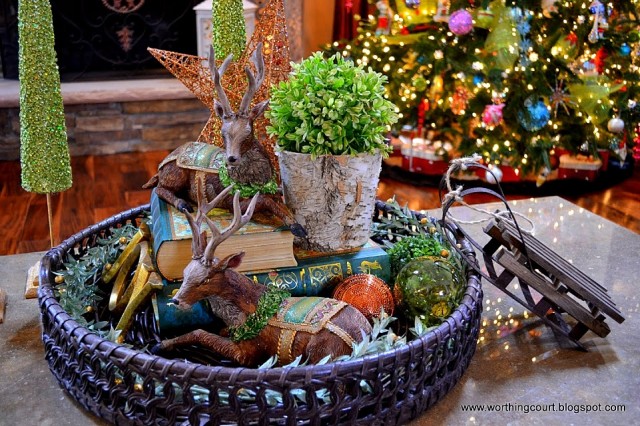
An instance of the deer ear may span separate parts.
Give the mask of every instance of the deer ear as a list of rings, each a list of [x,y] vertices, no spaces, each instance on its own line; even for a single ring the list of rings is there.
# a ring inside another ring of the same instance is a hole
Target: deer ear
[[[262,115],[264,113],[268,106],[270,101],[269,99],[266,100],[258,103],[251,109],[250,114],[251,119],[255,119]]]
[[[245,252],[240,252],[228,256],[220,261],[219,266],[223,269],[231,268],[232,269],[236,268],[240,265],[245,254]]]
[[[218,100],[214,100],[214,109],[219,118],[221,118],[222,119],[224,115],[224,109],[222,105]]]

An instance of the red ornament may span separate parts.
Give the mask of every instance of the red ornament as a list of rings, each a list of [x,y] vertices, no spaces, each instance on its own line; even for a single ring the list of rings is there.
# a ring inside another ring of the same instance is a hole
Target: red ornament
[[[604,72],[605,62],[606,59],[609,55],[607,51],[604,47],[602,47],[597,51],[596,56],[594,62],[598,74],[602,74]]]
[[[379,317],[382,308],[387,315],[392,315],[395,307],[392,294],[387,284],[381,279],[374,275],[368,274],[357,274],[349,277],[337,285],[333,293],[333,298],[350,304],[364,314],[370,320]]]

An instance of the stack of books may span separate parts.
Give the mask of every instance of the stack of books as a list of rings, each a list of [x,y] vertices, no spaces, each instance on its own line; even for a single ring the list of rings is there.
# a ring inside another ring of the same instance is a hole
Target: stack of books
[[[254,215],[254,219],[217,247],[215,255],[219,258],[242,251],[246,253],[242,263],[238,269],[256,283],[267,285],[277,285],[288,290],[294,296],[330,295],[333,287],[349,276],[362,273],[374,274],[386,282],[390,280],[390,268],[388,254],[372,240],[360,248],[327,253],[300,250],[294,247],[294,237],[288,229],[269,223],[269,219]],[[168,302],[180,286],[183,270],[191,259],[191,233],[189,225],[183,214],[159,198],[153,191],[151,199],[152,222],[151,227],[155,265],[165,284],[164,289],[156,294],[153,301],[157,321],[162,335],[170,335],[200,327],[206,327],[214,322],[215,318],[204,301],[195,305],[189,310],[182,310]],[[225,209],[214,209],[208,215],[221,230],[229,225],[233,215]]]

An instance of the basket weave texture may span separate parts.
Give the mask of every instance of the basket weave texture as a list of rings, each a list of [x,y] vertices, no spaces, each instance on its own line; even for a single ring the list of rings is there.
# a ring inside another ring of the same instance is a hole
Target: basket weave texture
[[[207,365],[151,355],[104,339],[79,324],[65,312],[54,296],[54,273],[69,256],[80,257],[112,228],[135,222],[149,209],[147,205],[121,213],[90,227],[64,241],[44,255],[40,272],[39,299],[46,359],[53,374],[63,388],[87,410],[112,423],[161,425],[178,424],[284,424],[288,425],[309,424],[402,424],[418,416],[444,396],[457,382],[468,366],[476,347],[482,309],[482,292],[478,276],[469,269],[467,273],[467,287],[462,303],[439,327],[399,348],[376,355],[343,362],[285,368],[255,369]],[[268,401],[268,393],[273,391],[282,394],[282,402],[274,405]],[[330,402],[322,402],[315,397],[317,391],[329,392]],[[196,391],[208,390],[209,398],[195,398]],[[465,240],[459,242],[464,250],[473,255],[473,250]],[[385,204],[377,202],[376,215],[386,212]],[[364,392],[361,381],[366,381],[372,392]],[[250,400],[246,399],[247,390],[256,396]],[[298,396],[304,391],[304,402]],[[229,395],[224,401],[219,395]]]

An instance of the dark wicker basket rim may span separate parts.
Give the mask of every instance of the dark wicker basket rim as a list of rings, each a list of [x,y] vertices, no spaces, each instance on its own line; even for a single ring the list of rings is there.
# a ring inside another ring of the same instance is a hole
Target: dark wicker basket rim
[[[141,352],[113,342],[103,338],[78,323],[63,309],[54,296],[53,285],[53,270],[61,265],[64,255],[89,236],[128,220],[134,220],[150,209],[148,204],[121,213],[92,226],[70,237],[44,255],[41,264],[38,295],[41,312],[47,312],[52,319],[71,336],[75,337],[79,343],[94,352],[99,352],[116,363],[138,372],[156,371],[162,378],[174,376],[205,383],[215,376],[216,380],[235,382],[240,378],[244,380],[276,382],[281,381],[308,381],[312,379],[323,379],[357,371],[365,371],[412,356],[422,348],[431,347],[434,343],[439,345],[451,335],[451,331],[460,327],[471,316],[474,304],[482,296],[479,276],[468,267],[467,272],[467,286],[462,302],[441,325],[419,338],[412,340],[405,345],[386,352],[346,361],[332,362],[322,365],[310,365],[294,367],[278,367],[266,369],[216,366],[211,366],[166,358]],[[474,251],[466,241],[461,241],[464,250]]]

